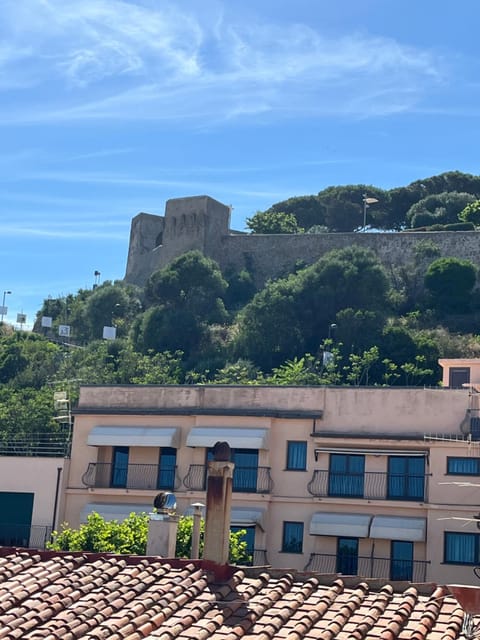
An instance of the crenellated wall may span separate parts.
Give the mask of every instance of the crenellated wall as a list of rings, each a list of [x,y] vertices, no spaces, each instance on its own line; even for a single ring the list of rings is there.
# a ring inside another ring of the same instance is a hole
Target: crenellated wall
[[[310,265],[329,251],[354,245],[371,249],[387,267],[404,264],[412,260],[415,246],[421,241],[429,240],[437,245],[442,256],[450,256],[470,260],[480,267],[480,232],[474,231],[439,232],[364,233],[337,233],[282,235],[243,234],[229,230],[230,208],[206,195],[167,200],[165,217],[142,213],[132,219],[128,258],[125,281],[143,286],[152,272],[165,266],[175,258],[190,250],[197,249],[218,262],[222,270],[248,268],[259,287],[268,279],[281,276],[290,272],[299,261]]]

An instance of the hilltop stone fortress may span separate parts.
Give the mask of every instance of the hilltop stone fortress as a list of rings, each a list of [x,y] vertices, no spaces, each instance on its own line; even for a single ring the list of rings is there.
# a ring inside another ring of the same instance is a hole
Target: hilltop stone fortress
[[[130,283],[143,286],[150,275],[187,251],[198,250],[218,262],[224,274],[227,270],[239,271],[244,268],[250,271],[257,286],[262,286],[268,279],[286,275],[300,261],[306,264],[313,263],[329,251],[355,245],[372,250],[387,268],[409,262],[413,257],[414,247],[422,240],[430,240],[438,246],[442,256],[468,259],[480,267],[480,231],[432,232],[366,233],[326,233],[289,235],[285,234],[271,235],[247,234],[230,229],[230,208],[208,196],[195,196],[167,200],[165,216],[140,213],[132,219],[128,257],[125,280]]]

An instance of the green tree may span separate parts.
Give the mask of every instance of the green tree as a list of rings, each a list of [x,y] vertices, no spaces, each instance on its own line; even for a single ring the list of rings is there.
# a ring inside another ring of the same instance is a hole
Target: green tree
[[[228,271],[225,276],[228,284],[228,288],[225,293],[224,298],[226,308],[230,311],[237,311],[243,307],[247,302],[251,300],[257,291],[252,274],[246,269],[242,269],[239,271]]]
[[[303,233],[304,229],[298,225],[297,219],[293,213],[286,213],[282,211],[273,211],[269,210],[264,212],[260,211],[250,218],[247,218],[246,223],[247,228],[253,233],[260,234],[294,234]]]
[[[226,319],[226,315],[223,300],[228,285],[215,261],[206,257],[199,251],[190,251],[173,260],[169,265],[153,273],[148,280],[145,288],[147,301],[151,305],[157,305],[179,311],[184,311],[190,314],[199,322],[222,322]]]
[[[430,264],[425,276],[425,286],[429,293],[431,301],[434,307],[442,311],[452,311],[461,312],[468,309],[472,292],[476,282],[477,275],[475,266],[469,260],[460,260],[456,258],[439,258]]]
[[[439,194],[429,195],[425,197],[410,207],[406,215],[407,223],[413,228],[424,226],[429,226],[435,224],[446,224],[458,222],[460,213],[464,210],[467,205],[475,201],[475,197],[468,193],[448,192],[444,192]]]
[[[480,226],[480,200],[475,200],[475,201],[466,206],[459,214],[459,219],[465,222],[472,222],[476,226]]]
[[[109,552],[120,554],[128,554],[145,555],[148,532],[148,514],[131,513],[126,519],[120,522],[115,520],[107,521],[96,512],[88,515],[86,523],[80,525],[79,529],[73,529],[65,523],[61,525],[60,530],[52,532],[52,540],[48,545],[48,549],[67,551]]]
[[[413,259],[405,264],[398,266],[392,266],[392,279],[395,290],[399,293],[400,299],[398,307],[402,313],[407,313],[412,311],[420,305],[424,297],[425,290],[424,283],[425,275],[428,267],[431,262],[440,257],[441,253],[438,245],[428,240],[418,242],[413,251]]]
[[[108,521],[94,511],[88,515],[86,523],[80,525],[78,529],[70,528],[67,523],[63,523],[58,531],[53,531],[51,541],[47,544],[47,548],[56,551],[66,551],[107,552],[121,554],[145,555],[147,546],[149,515],[145,513],[132,513],[122,521],[113,520]],[[178,523],[176,547],[176,557],[189,558],[192,543],[193,517],[181,517]],[[236,532],[230,532],[229,551],[229,562],[236,564],[250,562],[251,558],[248,553],[244,529]],[[201,523],[200,556],[203,550],[204,519]]]
[[[306,354],[300,358],[295,357],[293,360],[289,360],[280,366],[273,369],[272,374],[264,381],[268,384],[279,385],[318,385],[322,383],[321,374],[321,367],[319,362],[310,354]]]
[[[264,383],[262,372],[251,362],[247,360],[242,360],[240,359],[233,363],[228,363],[216,372],[212,382],[216,384],[233,384],[237,385],[244,384],[262,384]]]
[[[299,227],[305,229],[309,229],[316,225],[325,225],[324,214],[324,208],[317,196],[311,195],[306,196],[296,196],[272,205],[267,211],[274,213],[281,212],[287,214],[293,214]]]
[[[324,209],[324,222],[331,231],[350,232],[363,226],[363,200],[365,195],[374,198],[378,201],[367,209],[367,225],[376,227],[383,228],[387,213],[389,198],[388,193],[374,186],[373,185],[358,185],[330,186],[318,193],[318,200]]]
[[[251,555],[248,553],[247,544],[245,539],[246,531],[242,529],[234,532],[230,530],[229,539],[229,562],[232,564],[249,564],[252,560]],[[179,519],[177,531],[176,552],[175,550],[176,557],[185,558],[189,558],[192,544],[193,520],[193,516],[184,516]],[[199,554],[201,558],[203,554],[205,522],[203,518],[200,524],[200,545]]]
[[[0,385],[0,439],[11,447],[18,441],[28,441],[34,449],[39,434],[49,434],[62,433],[62,427],[54,419],[55,414],[53,400],[53,391],[50,386],[36,389],[30,387],[16,388],[5,385]]]
[[[339,311],[349,308],[376,311],[379,315],[385,313],[388,303],[389,282],[384,269],[373,253],[357,247],[330,252],[314,264],[287,278],[271,282],[251,300],[239,316],[235,349],[237,356],[251,360],[265,371],[278,367],[288,360],[300,357],[307,353],[318,353],[320,343],[328,327]]]

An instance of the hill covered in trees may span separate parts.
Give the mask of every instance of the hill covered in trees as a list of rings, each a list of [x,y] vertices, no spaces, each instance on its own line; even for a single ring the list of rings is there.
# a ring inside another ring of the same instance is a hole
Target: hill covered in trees
[[[74,403],[79,384],[263,384],[296,385],[439,385],[438,357],[474,357],[480,355],[478,273],[471,261],[441,256],[434,241],[419,240],[411,263],[385,267],[371,251],[354,246],[328,253],[312,265],[297,264],[294,270],[256,290],[249,270],[223,273],[216,262],[198,252],[185,253],[151,276],[143,289],[121,281],[106,282],[91,289],[84,289],[60,299],[45,299],[32,332],[15,331],[8,325],[0,326],[0,445],[42,434],[64,434],[66,425],[55,417],[53,390],[69,388]],[[446,187],[460,188],[474,199],[466,207],[474,225],[478,178],[453,172],[404,187],[381,194],[368,188],[383,204],[384,219],[392,227],[401,227],[418,215],[427,215],[418,203],[444,202],[446,209],[449,199],[431,200],[435,193],[417,199],[426,189],[444,194]],[[366,188],[361,184],[354,193],[350,187],[331,187],[317,196],[286,201],[268,209],[294,216],[297,225],[317,225],[319,218],[312,215],[325,193],[350,194],[351,202]],[[104,327],[116,327],[116,339],[102,339]],[[59,336],[59,326],[69,323],[71,334],[68,339]],[[51,328],[42,327],[42,317],[51,318]],[[437,206],[431,215],[444,215]],[[304,203],[296,208],[295,201]]]
[[[365,212],[367,225],[380,230],[393,231],[424,228],[440,230],[447,228],[473,229],[480,221],[480,205],[472,206],[480,199],[480,176],[452,171],[413,182],[407,186],[384,190],[372,185],[348,185],[327,187],[315,195],[297,196],[274,204],[267,210],[258,212],[248,220],[247,225],[253,233],[352,232],[362,227]],[[364,212],[364,198],[375,199],[373,203]]]

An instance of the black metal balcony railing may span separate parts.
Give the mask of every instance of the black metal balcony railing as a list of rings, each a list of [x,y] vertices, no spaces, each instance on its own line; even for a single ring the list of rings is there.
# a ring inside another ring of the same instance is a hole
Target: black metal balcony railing
[[[428,475],[393,474],[385,472],[346,473],[338,473],[325,470],[315,470],[307,488],[310,494],[317,497],[338,497],[389,500],[401,500],[425,502],[427,498],[427,489]]]
[[[82,481],[85,486],[93,488],[118,488],[147,490],[168,489],[177,489],[180,484],[176,466],[164,466],[152,464],[129,464],[126,466],[114,465],[111,463],[89,463],[87,470],[82,477]]]
[[[68,431],[56,433],[32,433],[27,437],[16,434],[4,433],[0,439],[0,456],[45,457],[69,457],[70,453],[70,435]]]
[[[2,524],[0,525],[0,546],[6,546],[41,549],[45,549],[47,542],[51,540],[52,527],[47,525]]]
[[[377,578],[391,580],[404,580],[412,582],[425,582],[429,561],[407,560],[366,556],[321,554],[313,552],[304,570],[328,574],[341,573],[345,575],[356,575],[368,578]]]
[[[233,474],[232,490],[236,492],[271,493],[273,486],[273,482],[270,472],[270,467],[247,467],[235,466]],[[190,465],[188,474],[184,477],[183,483],[188,490],[204,491],[206,488],[207,469],[206,465],[195,465]]]

